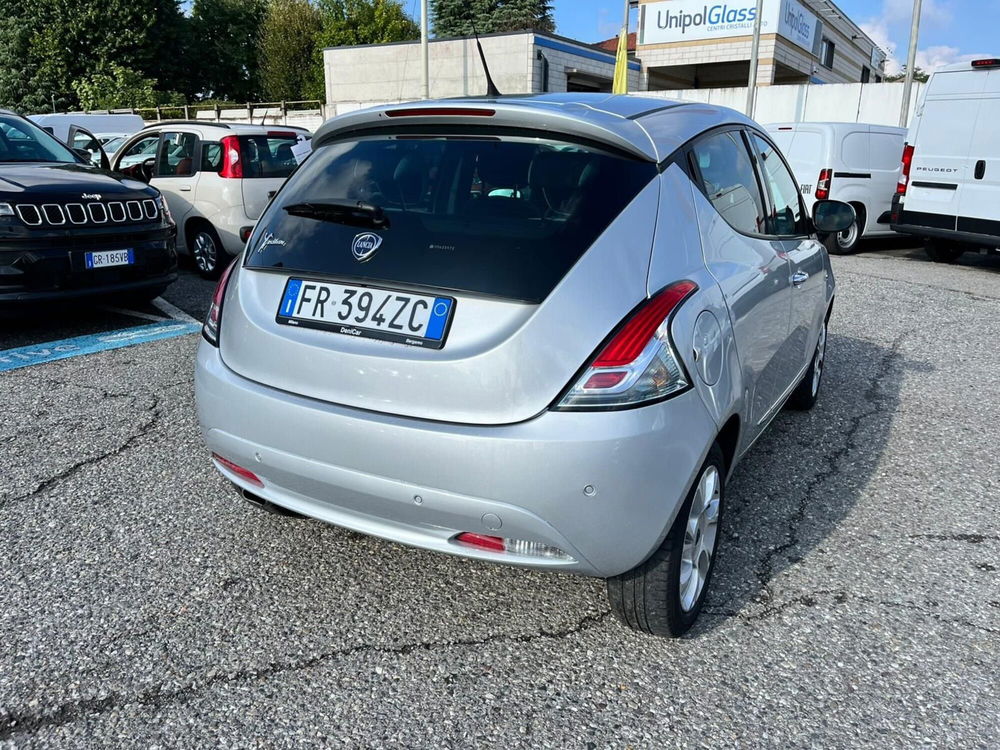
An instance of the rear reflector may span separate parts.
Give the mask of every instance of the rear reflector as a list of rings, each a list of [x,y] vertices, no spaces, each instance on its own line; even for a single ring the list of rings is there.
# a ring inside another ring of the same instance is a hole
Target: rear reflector
[[[988,59],[973,60],[971,64],[973,68],[985,68],[1000,67],[1000,59],[994,58]]]
[[[254,226],[249,226],[241,227],[239,231],[239,235],[241,242],[245,243],[249,238],[253,232]]]
[[[456,541],[462,544],[469,546],[492,551],[504,552],[506,549],[503,538],[498,537],[467,532],[463,532],[456,537]]]
[[[391,110],[385,112],[388,117],[417,117],[446,116],[463,117],[467,116],[480,117],[491,117],[495,115],[495,110],[491,109],[469,108],[456,108],[439,107],[435,108],[410,108]]]
[[[531,541],[505,538],[468,532],[464,532],[455,536],[453,540],[460,545],[491,552],[497,552],[523,556],[574,561],[574,559],[558,548],[540,543]]]
[[[261,479],[252,472],[213,452],[212,457],[217,463],[230,472],[258,487],[263,487],[264,485]]]

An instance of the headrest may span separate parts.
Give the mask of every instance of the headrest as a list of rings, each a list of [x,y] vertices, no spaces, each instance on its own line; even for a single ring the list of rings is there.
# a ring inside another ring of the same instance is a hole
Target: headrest
[[[531,164],[529,175],[529,183],[533,189],[542,189],[551,191],[566,192],[575,191],[586,181],[592,178],[596,168],[595,164],[596,160],[592,154],[566,151],[543,151],[536,155]]]
[[[526,186],[528,182],[528,173],[533,150],[519,145],[513,148],[508,144],[495,143],[484,147],[479,151],[477,165],[479,179],[493,188],[502,187]]]

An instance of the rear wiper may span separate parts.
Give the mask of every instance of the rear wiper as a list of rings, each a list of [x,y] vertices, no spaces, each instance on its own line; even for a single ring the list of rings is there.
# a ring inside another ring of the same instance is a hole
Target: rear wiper
[[[343,201],[331,200],[322,202],[305,202],[286,205],[282,208],[290,215],[345,224],[350,226],[388,228],[391,223],[381,207],[361,201]]]

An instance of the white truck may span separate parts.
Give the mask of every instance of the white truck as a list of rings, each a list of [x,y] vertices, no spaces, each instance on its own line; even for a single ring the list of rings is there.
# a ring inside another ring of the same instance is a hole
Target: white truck
[[[908,133],[897,192],[893,200],[892,226],[896,231],[923,238],[928,257],[937,262],[955,262],[965,251],[996,252],[1000,244],[1000,57],[953,64],[937,70],[930,78]]]

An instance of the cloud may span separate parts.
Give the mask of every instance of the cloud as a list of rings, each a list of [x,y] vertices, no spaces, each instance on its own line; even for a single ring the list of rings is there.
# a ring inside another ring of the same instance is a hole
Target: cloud
[[[888,76],[901,73],[906,58],[913,7],[913,0],[883,0],[880,14],[859,25],[863,31],[888,54],[885,69]],[[955,62],[965,61],[982,56],[977,54],[964,54],[956,47],[940,45],[917,50],[916,65],[927,72]],[[921,28],[949,26],[953,19],[952,9],[948,0],[923,0],[921,16]]]

